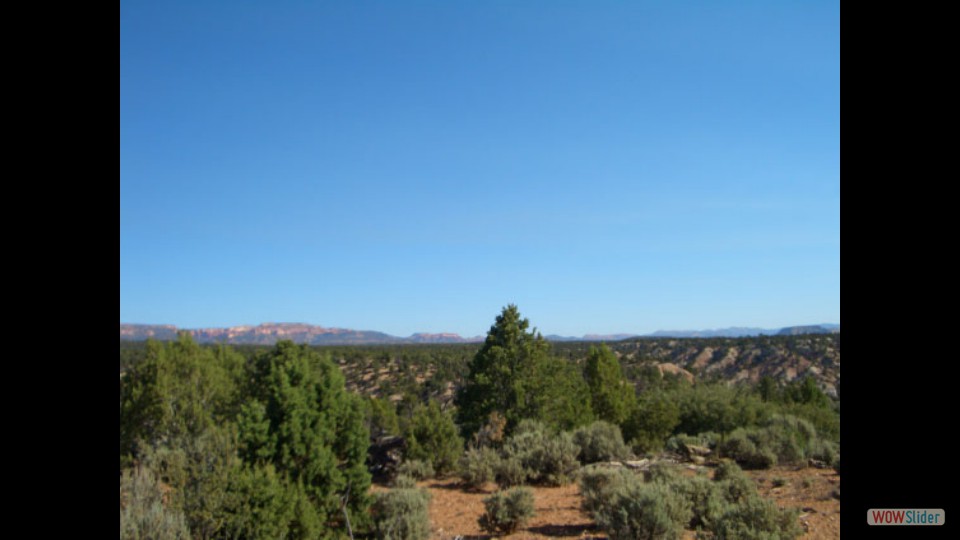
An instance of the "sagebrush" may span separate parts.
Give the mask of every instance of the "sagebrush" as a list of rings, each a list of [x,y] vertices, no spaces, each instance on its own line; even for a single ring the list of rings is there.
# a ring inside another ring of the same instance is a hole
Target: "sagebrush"
[[[534,498],[533,490],[527,487],[517,487],[504,491],[499,491],[483,500],[485,508],[485,512],[478,521],[483,529],[494,533],[498,532],[508,534],[514,531],[535,515]]]
[[[425,490],[412,488],[398,488],[382,493],[378,493],[372,507],[375,530],[377,537],[384,540],[424,540],[428,538],[430,531],[429,508],[430,494]]]

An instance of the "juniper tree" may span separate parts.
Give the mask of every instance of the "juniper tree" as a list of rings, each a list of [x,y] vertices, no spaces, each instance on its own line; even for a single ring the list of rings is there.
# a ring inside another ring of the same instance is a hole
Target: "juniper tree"
[[[593,412],[602,420],[622,426],[636,406],[636,399],[634,387],[624,378],[617,356],[603,343],[598,347],[591,347],[587,359],[584,375],[590,390]]]
[[[281,341],[270,351],[257,356],[252,364],[247,392],[249,404],[243,408],[238,422],[241,445],[240,453],[246,460],[271,463],[278,473],[301,485],[323,522],[340,520],[342,500],[349,492],[350,517],[363,515],[369,502],[367,494],[371,478],[364,464],[370,435],[364,423],[364,408],[360,397],[346,392],[344,377],[328,356],[322,355],[304,345],[297,345],[289,341]]]
[[[494,412],[506,418],[508,432],[524,418],[540,419],[556,428],[571,429],[588,422],[593,418],[585,383],[579,373],[569,363],[550,357],[550,345],[535,329],[531,331],[529,321],[521,317],[517,306],[511,304],[503,309],[488,333],[483,346],[471,361],[465,383],[457,392],[458,422],[464,435],[468,438],[485,424]]]

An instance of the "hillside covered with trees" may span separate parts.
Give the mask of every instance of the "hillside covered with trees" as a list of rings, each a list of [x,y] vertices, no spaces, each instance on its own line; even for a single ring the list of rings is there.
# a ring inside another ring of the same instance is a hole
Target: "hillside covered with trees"
[[[756,384],[765,376],[783,383],[811,377],[823,391],[832,396],[836,396],[840,379],[840,333],[732,338],[636,338],[604,344],[616,355],[628,380],[639,386],[652,373],[683,374],[684,369],[693,379]],[[471,361],[485,343],[458,343],[454,344],[406,344],[334,346],[314,346],[315,350],[330,357],[344,373],[348,388],[365,395],[399,398],[405,392],[424,392],[446,404],[453,399],[454,389],[462,383]],[[590,349],[600,344],[590,342],[551,342],[552,355],[580,365],[586,362]],[[120,372],[143,359],[146,352],[146,342],[120,340]],[[232,345],[230,349],[248,359],[271,347],[252,345]],[[202,347],[216,348],[220,346],[209,344]]]

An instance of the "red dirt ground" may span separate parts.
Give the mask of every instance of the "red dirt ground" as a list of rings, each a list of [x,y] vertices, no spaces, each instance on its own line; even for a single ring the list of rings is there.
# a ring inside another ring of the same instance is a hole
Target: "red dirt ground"
[[[787,468],[776,468],[765,471],[746,471],[757,482],[760,494],[776,501],[779,506],[799,509],[800,513],[800,521],[807,533],[800,538],[812,540],[840,538],[840,501],[831,494],[840,487],[840,476],[832,469],[803,468],[799,470]],[[774,479],[780,479],[787,482],[781,487],[773,487]]]
[[[840,478],[832,469],[807,468],[798,470],[787,468],[777,468],[763,471],[747,471],[748,475],[756,481],[760,495],[774,499],[780,507],[797,508],[800,512],[800,520],[806,532],[801,538],[805,540],[824,540],[840,538],[840,501],[832,496],[833,491],[839,488]],[[482,499],[496,490],[496,484],[488,484],[482,491],[469,491],[462,488],[457,478],[439,480],[428,480],[417,484],[431,493],[430,514],[432,529],[431,540],[451,540],[461,536],[464,540],[496,538],[479,527],[478,520],[483,512]],[[561,487],[534,487],[536,516],[522,528],[507,537],[514,539],[578,538],[601,539],[606,537],[595,525],[589,516],[580,510],[581,498],[576,483]],[[684,539],[695,539],[694,531],[685,531]],[[374,486],[373,491],[385,490],[383,486]],[[773,486],[775,480],[783,486]]]
[[[574,484],[561,487],[535,487],[535,516],[522,528],[508,537],[513,538],[555,538],[560,537],[575,538],[595,536],[599,534],[590,518],[580,510],[581,499],[578,487]],[[458,535],[471,538],[494,538],[479,527],[478,520],[484,510],[482,499],[497,489],[495,484],[490,484],[482,492],[467,492],[459,488],[457,479],[427,481],[421,485],[428,488],[433,496],[431,502],[430,513],[433,530],[431,538],[437,540],[454,538]]]

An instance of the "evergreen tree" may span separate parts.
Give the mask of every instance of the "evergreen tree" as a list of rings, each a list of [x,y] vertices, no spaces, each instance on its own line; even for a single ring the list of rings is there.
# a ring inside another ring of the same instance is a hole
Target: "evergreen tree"
[[[537,365],[531,376],[533,392],[533,414],[527,417],[538,419],[553,429],[564,431],[570,431],[590,423],[596,419],[591,403],[590,390],[579,368],[569,361],[551,357]]]
[[[465,383],[458,391],[456,401],[458,408],[458,422],[464,435],[468,438],[486,422],[492,413],[496,412],[506,417],[508,433],[524,418],[540,419],[555,427],[571,428],[589,422],[592,418],[586,393],[586,386],[581,376],[560,360],[550,359],[550,344],[536,331],[528,331],[530,321],[522,318],[516,306],[510,305],[504,308],[489,331],[483,346],[471,361]]]
[[[763,401],[766,402],[777,401],[779,397],[779,389],[775,380],[770,375],[765,375],[760,378],[756,388],[758,393]]]
[[[301,485],[314,506],[320,522],[340,523],[342,498],[349,494],[349,507],[354,522],[364,514],[369,503],[368,492],[371,477],[364,464],[370,435],[364,424],[364,407],[360,398],[346,392],[343,375],[331,360],[304,345],[299,346],[289,341],[281,341],[269,352],[257,356],[252,364],[248,392],[249,404],[242,409],[239,419],[241,455],[249,461],[272,463],[278,473]],[[309,523],[317,520],[309,516]]]
[[[634,387],[623,376],[620,364],[615,354],[603,343],[599,348],[591,347],[588,356],[584,373],[585,378],[589,387],[593,411],[599,419],[622,426],[636,406],[636,397]]]
[[[283,538],[287,535],[292,516],[287,489],[270,463],[262,465],[244,465],[236,467],[230,477],[228,504],[228,516],[224,526],[223,536],[229,538],[242,538],[254,540],[265,540],[277,538]],[[290,491],[295,491],[297,486],[290,486]]]
[[[669,437],[680,422],[680,411],[677,405],[661,392],[645,392],[642,396],[624,424],[624,438],[639,452],[647,452],[659,450],[663,447],[665,440]]]
[[[365,399],[366,411],[366,424],[372,438],[376,439],[380,437],[400,434],[399,419],[394,405],[390,400],[373,397],[369,397]]]
[[[795,380],[788,385],[784,393],[787,401],[790,402],[829,408],[830,404],[830,398],[823,393],[819,388],[814,378],[808,375],[800,379]]]
[[[162,344],[152,340],[147,342],[145,359],[127,373],[120,384],[120,443],[121,465],[133,457],[138,457],[148,448],[157,446],[178,447],[203,433],[211,427],[232,418],[236,413],[237,384],[242,360],[236,353],[221,347],[218,351],[196,344],[188,333],[181,332],[176,342]]]

